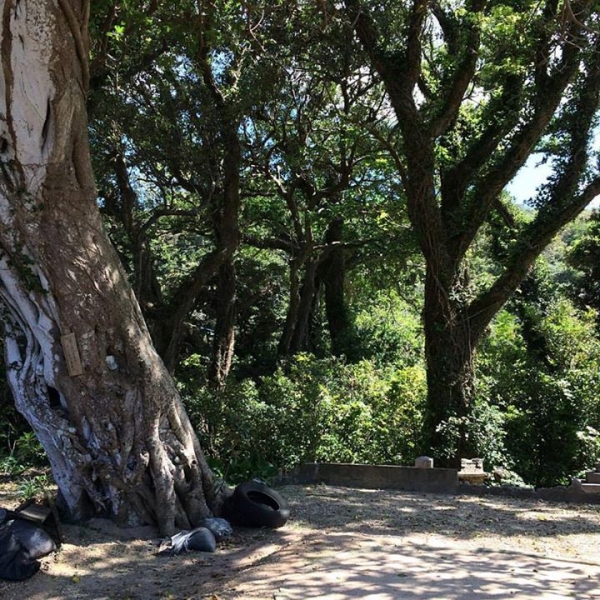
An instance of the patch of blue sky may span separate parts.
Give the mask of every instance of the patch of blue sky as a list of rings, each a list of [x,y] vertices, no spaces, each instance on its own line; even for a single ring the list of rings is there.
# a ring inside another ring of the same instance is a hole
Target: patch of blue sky
[[[547,181],[552,172],[552,166],[551,162],[542,162],[542,154],[533,154],[511,182],[507,185],[507,190],[513,197],[518,204],[522,205],[535,196],[538,188]],[[600,197],[597,197],[590,203],[589,208],[596,208],[600,207]]]

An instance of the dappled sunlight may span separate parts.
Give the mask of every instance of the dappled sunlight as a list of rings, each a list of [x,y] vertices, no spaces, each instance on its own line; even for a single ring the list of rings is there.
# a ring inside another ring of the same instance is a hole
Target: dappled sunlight
[[[65,526],[66,540],[58,554],[43,559],[42,571],[30,580],[16,584],[0,583],[1,600],[110,600],[126,598],[141,600],[223,600],[250,599],[279,600],[410,599],[460,600],[516,597],[521,599],[600,598],[597,583],[600,573],[600,516],[596,506],[570,505],[511,498],[412,493],[386,490],[361,490],[318,485],[313,486],[287,486],[278,490],[290,502],[291,518],[283,529],[236,529],[233,537],[220,543],[215,554],[197,552],[178,556],[157,556],[160,540],[153,529],[120,530],[107,521],[93,520],[89,527]]]
[[[105,572],[117,571],[121,568],[131,564],[132,553],[136,556],[136,560],[142,560],[151,555],[155,551],[150,544],[137,540],[129,543],[119,542],[113,542],[101,543],[86,547],[85,553],[80,545],[65,544],[61,549],[63,561],[67,567],[65,575],[80,578],[87,575]]]
[[[288,491],[294,506],[292,526],[319,528],[326,535],[340,531],[369,536],[401,536],[404,543],[458,546],[469,552],[500,551],[506,552],[517,551],[559,560],[565,559],[600,565],[600,513],[595,505],[572,505],[517,498],[464,496],[414,493],[386,490],[361,490],[323,486],[306,486],[294,496],[294,487]]]
[[[600,592],[596,592],[595,578],[600,574],[600,566],[582,565],[578,563],[545,559],[518,552],[506,553],[480,551],[475,554],[458,549],[450,544],[413,544],[402,537],[372,538],[356,534],[334,533],[319,539],[312,538],[301,548],[288,548],[281,552],[270,569],[262,570],[260,578],[251,572],[238,577],[233,588],[225,590],[218,598],[284,598],[288,600],[314,598],[337,600],[348,598],[376,598],[380,600],[407,598],[465,599],[470,597],[485,598],[557,598],[568,597],[587,598],[600,597]]]
[[[355,531],[386,534],[392,532],[430,532],[466,539],[477,537],[490,532],[510,538],[515,536],[536,537],[549,537],[596,533],[600,543],[600,518],[596,506],[582,505],[550,504],[542,501],[514,498],[485,497],[414,493],[386,490],[361,490],[323,486],[307,486],[295,499],[293,487],[290,492],[294,506],[293,519],[309,526],[318,520],[323,527],[342,525]]]
[[[66,540],[59,552],[43,559],[41,571],[30,580],[14,583],[0,582],[0,599],[5,600],[59,600],[72,598],[79,600],[108,600],[125,598],[142,600],[157,599],[201,598],[204,590],[218,591],[222,583],[236,573],[257,566],[271,559],[282,549],[302,538],[291,529],[271,530],[238,529],[231,539],[221,542],[215,554],[198,552],[175,556],[161,556],[157,554],[160,541],[158,537],[148,535],[149,527],[130,530],[119,530],[110,523],[94,519],[92,528],[65,526]]]

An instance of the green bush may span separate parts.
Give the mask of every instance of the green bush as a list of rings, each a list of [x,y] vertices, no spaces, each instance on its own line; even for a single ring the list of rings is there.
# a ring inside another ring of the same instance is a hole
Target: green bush
[[[26,420],[16,410],[12,396],[5,378],[4,371],[0,369],[0,475],[16,475],[25,471],[30,468],[44,466],[48,464],[45,453]]]
[[[31,468],[47,466],[48,463],[45,452],[33,432],[27,431],[22,433],[11,442],[6,438],[6,445],[0,453],[0,475],[17,475]]]
[[[360,353],[365,359],[374,361],[378,366],[394,365],[398,368],[411,365],[422,364],[423,341],[422,326],[418,310],[393,293],[387,292],[381,292],[371,299],[371,303],[363,308],[357,315],[355,321],[357,342],[360,347]]]
[[[219,474],[231,482],[254,476],[266,477],[279,469],[288,469],[299,463],[308,461],[413,464],[420,441],[421,417],[425,395],[425,373],[421,366],[411,366],[398,370],[378,368],[370,361],[348,364],[337,358],[318,359],[311,355],[300,354],[283,363],[274,374],[262,378],[256,383],[248,379],[231,383],[222,391],[208,391],[206,387],[190,392],[190,385],[182,385],[186,405],[209,457]]]
[[[600,456],[600,376],[597,369],[600,359],[600,342],[591,334],[596,317],[594,311],[579,311],[565,299],[555,299],[540,311],[530,305],[525,316],[530,319],[528,333],[535,343],[528,343],[523,334],[522,319],[506,311],[499,314],[479,356],[480,394],[486,397],[487,404],[497,412],[498,417],[490,432],[490,438],[503,439],[505,456],[500,464],[516,471],[527,483],[539,486],[549,486],[568,483],[571,477],[595,464]],[[486,418],[486,426],[490,428],[490,420]]]
[[[36,498],[43,498],[45,494],[49,490],[50,486],[54,485],[48,474],[42,474],[22,480],[18,487],[17,492],[18,496],[24,501]]]

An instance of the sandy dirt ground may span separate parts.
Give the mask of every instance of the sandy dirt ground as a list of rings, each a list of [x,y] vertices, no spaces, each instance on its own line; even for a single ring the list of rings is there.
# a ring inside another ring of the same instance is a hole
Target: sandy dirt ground
[[[338,600],[357,598],[372,600],[419,599],[458,600],[512,598],[529,599],[600,598],[600,510],[597,506],[557,504],[531,500],[494,497],[455,496],[313,486],[289,486],[278,489],[291,505],[292,517],[285,527],[278,530],[238,530],[212,554],[196,553],[180,556],[156,556],[160,539],[152,528],[121,530],[104,520],[94,520],[86,526],[65,525],[65,541],[58,552],[42,560],[41,571],[27,582],[0,582],[0,600],[233,600],[240,599],[305,600],[311,598]],[[0,506],[14,506],[14,497],[5,486],[0,486]]]

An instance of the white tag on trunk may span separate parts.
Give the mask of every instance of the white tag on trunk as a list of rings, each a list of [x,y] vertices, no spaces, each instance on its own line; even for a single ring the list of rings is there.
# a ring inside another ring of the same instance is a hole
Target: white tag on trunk
[[[73,377],[83,374],[83,369],[77,344],[75,333],[69,333],[61,337],[61,342],[69,375]]]

